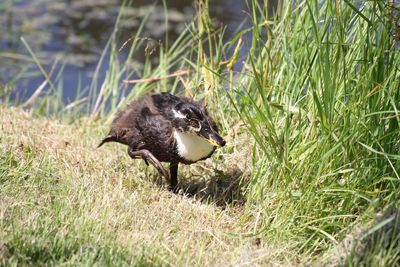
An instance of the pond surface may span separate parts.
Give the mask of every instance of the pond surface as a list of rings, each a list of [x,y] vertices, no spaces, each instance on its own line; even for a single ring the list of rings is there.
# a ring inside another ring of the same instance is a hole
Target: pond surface
[[[78,89],[82,90],[89,85],[101,54],[113,30],[122,1],[118,0],[1,0],[0,5],[0,27],[2,31],[0,38],[0,88],[5,85],[14,90],[13,97],[22,100],[30,96],[43,82],[44,78],[21,40],[22,36],[49,72],[54,62],[58,62],[56,72],[63,67],[62,74],[63,101],[68,102],[75,99]],[[146,21],[141,36],[155,40],[163,41],[167,32],[171,42],[185,29],[186,25],[192,21],[195,15],[195,8],[192,0],[166,0],[168,11],[168,27],[166,27],[162,1],[135,0],[126,10],[127,16],[121,22],[122,29],[121,44],[126,40],[135,35],[140,24],[148,13],[150,14]],[[245,0],[210,0],[210,13],[216,26],[227,26],[224,37],[227,41],[234,36],[239,30],[250,26],[251,22],[247,13],[248,8]],[[241,53],[247,53],[250,36],[246,36]],[[104,62],[100,70],[100,76],[104,75],[107,69],[108,62]],[[140,64],[144,59],[139,56],[134,58]],[[124,57],[124,50],[120,55]]]

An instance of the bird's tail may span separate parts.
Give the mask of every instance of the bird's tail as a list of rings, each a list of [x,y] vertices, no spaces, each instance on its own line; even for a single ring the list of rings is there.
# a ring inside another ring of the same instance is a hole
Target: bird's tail
[[[97,147],[97,148],[101,147],[104,143],[115,141],[118,141],[116,137],[117,136],[109,135],[106,137],[105,137]]]

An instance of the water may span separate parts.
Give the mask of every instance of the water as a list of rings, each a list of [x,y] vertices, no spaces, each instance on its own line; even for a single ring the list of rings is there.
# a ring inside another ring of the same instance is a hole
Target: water
[[[3,33],[0,37],[0,88],[6,85],[14,90],[13,97],[21,100],[29,97],[40,85],[44,81],[44,77],[32,59],[19,37],[23,36],[40,60],[48,72],[56,61],[58,63],[53,73],[57,73],[63,67],[61,81],[63,91],[62,99],[67,102],[76,98],[78,88],[83,89],[89,86],[101,54],[112,32],[121,2],[120,0],[1,0],[0,5],[0,26]],[[173,41],[182,31],[187,23],[193,20],[196,11],[191,0],[168,0],[169,23],[168,28],[165,27],[163,6],[161,1],[136,0],[127,10],[130,15],[122,21],[122,30],[121,43],[134,35],[145,15],[151,11],[141,36],[156,40],[164,40],[164,36],[168,31],[169,41]],[[248,10],[245,0],[210,0],[210,13],[216,26],[226,26],[225,40],[229,40],[241,29],[248,27],[252,24],[247,14]],[[241,51],[243,57],[247,53],[251,36],[245,36],[244,45]],[[104,76],[107,69],[108,62],[104,62],[100,70],[100,77]],[[141,52],[135,57],[139,65],[144,59]],[[124,49],[119,56],[126,57]]]

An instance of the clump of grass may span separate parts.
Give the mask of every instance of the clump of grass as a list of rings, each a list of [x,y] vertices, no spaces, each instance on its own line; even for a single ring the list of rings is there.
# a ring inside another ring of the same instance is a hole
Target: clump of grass
[[[295,5],[288,1],[282,1],[275,15],[269,16],[267,10],[253,2],[253,48],[247,60],[250,70],[247,80],[230,95],[238,113],[245,122],[257,145],[254,151],[253,176],[247,190],[247,201],[263,210],[263,217],[256,229],[267,238],[296,241],[296,253],[314,255],[338,243],[354,224],[370,219],[372,214],[396,199],[400,184],[399,169],[399,120],[398,111],[400,100],[400,74],[399,70],[400,56],[396,47],[396,40],[392,37],[393,27],[386,2],[360,2],[356,7],[348,1],[297,1]]]

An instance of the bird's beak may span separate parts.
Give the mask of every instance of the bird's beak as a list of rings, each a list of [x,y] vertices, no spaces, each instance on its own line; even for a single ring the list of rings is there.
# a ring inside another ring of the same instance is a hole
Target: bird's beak
[[[202,127],[202,128],[199,133],[200,135],[206,139],[212,145],[216,147],[223,147],[226,143],[226,141],[216,132],[209,127]]]
[[[225,141],[225,140],[221,138],[223,137],[218,136],[223,140],[220,142],[218,142],[214,139],[207,139],[208,142],[212,145],[216,147],[220,147],[224,146],[226,142]]]

